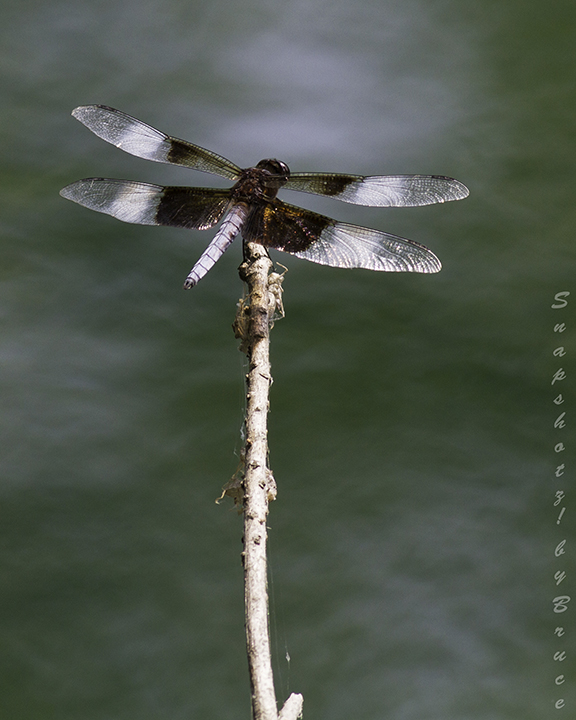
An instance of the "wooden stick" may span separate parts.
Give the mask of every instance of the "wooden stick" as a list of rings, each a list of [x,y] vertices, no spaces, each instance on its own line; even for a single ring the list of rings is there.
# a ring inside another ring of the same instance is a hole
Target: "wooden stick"
[[[265,248],[257,243],[245,243],[245,260],[239,270],[241,278],[249,285],[249,299],[240,301],[238,315],[234,326],[236,334],[242,341],[241,348],[247,353],[249,366],[246,381],[246,402],[244,468],[242,486],[244,521],[244,550],[242,554],[245,582],[245,620],[247,649],[251,687],[253,720],[278,720],[271,659],[268,618],[267,557],[266,552],[268,503],[276,497],[276,486],[272,473],[268,467],[267,416],[269,405],[269,389],[272,382],[269,357],[269,332],[279,305],[281,276],[271,272],[272,263]],[[282,720],[295,720],[300,717],[303,699],[301,695],[291,694],[280,714]]]

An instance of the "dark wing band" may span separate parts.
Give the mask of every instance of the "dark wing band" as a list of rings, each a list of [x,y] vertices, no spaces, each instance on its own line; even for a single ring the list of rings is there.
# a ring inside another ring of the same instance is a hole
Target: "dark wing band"
[[[182,166],[204,172],[215,174],[236,181],[241,169],[224,158],[210,151],[182,140],[168,136],[141,121],[113,108],[101,105],[78,106],[71,114],[102,139],[132,155],[157,162]]]
[[[462,199],[468,196],[469,192],[468,188],[460,182],[452,178],[442,176],[428,175],[362,176],[353,175],[321,173],[293,173],[284,187],[288,189],[328,196],[342,201],[360,205],[379,207],[401,207],[420,206]]]
[[[220,220],[230,204],[229,191],[209,188],[192,188],[172,186],[165,187],[151,184],[113,179],[89,178],[72,183],[61,190],[60,195],[85,207],[114,217],[125,222],[146,225],[159,225],[202,230],[212,227]]]

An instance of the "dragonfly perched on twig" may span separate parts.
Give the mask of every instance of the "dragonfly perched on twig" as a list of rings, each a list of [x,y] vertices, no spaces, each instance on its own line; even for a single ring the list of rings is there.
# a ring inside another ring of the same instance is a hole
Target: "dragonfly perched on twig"
[[[470,193],[465,185],[453,178],[435,175],[366,176],[326,173],[291,173],[287,165],[275,159],[264,159],[255,166],[243,169],[217,154],[183,140],[171,137],[120,111],[103,105],[88,105],[76,108],[71,114],[99,137],[132,155],[157,162],[180,166],[221,176],[236,183],[229,189],[164,186],[125,180],[90,178],[77,181],[60,190],[62,196],[90,209],[110,215],[125,222],[147,225],[159,225],[201,230],[210,228],[222,221],[216,234],[187,277],[183,287],[192,288],[211,269],[239,233],[247,241],[253,241],[323,265],[346,268],[362,268],[379,271],[433,273],[441,270],[441,263],[429,249],[418,243],[381,231],[337,221],[329,217],[283,202],[276,197],[281,188],[320,195],[359,205],[378,207],[412,207],[463,199]]]

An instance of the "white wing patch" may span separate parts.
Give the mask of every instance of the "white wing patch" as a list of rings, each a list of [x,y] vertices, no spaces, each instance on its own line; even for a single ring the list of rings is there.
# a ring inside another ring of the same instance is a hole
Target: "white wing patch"
[[[101,213],[107,214],[125,222],[146,225],[157,225],[156,214],[162,198],[164,187],[151,184],[119,180],[91,178],[75,182],[60,190],[60,195],[83,206]]]
[[[468,188],[455,179],[439,176],[413,175],[399,175],[395,176],[370,176],[362,178],[351,184],[339,195],[337,199],[356,204],[378,207],[399,207],[420,206],[462,199],[469,195]]]
[[[87,127],[97,136],[130,154],[146,159],[158,162],[166,162],[170,146],[169,138],[163,133],[146,124],[119,111],[99,106],[90,105],[77,107],[71,114]]]
[[[298,257],[321,264],[344,268],[361,268],[376,271],[434,273],[441,271],[441,262],[428,248],[409,240],[380,231],[344,223],[334,223],[323,230],[319,239],[312,243],[307,250],[292,253]]]

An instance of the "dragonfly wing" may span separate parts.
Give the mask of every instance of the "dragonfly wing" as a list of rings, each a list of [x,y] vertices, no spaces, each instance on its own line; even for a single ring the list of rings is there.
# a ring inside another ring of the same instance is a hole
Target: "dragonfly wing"
[[[377,230],[340,222],[319,214],[276,200],[251,213],[247,221],[243,236],[249,240],[254,240],[316,263],[343,268],[362,268],[376,271],[434,273],[441,269],[441,262],[429,249],[419,243]]]
[[[295,173],[290,176],[284,188],[332,197],[345,202],[361,205],[379,207],[403,207],[420,206],[462,199],[468,196],[469,189],[459,181],[449,177],[430,175],[359,176],[355,175],[320,173]]]
[[[125,222],[146,225],[160,225],[200,230],[210,228],[220,220],[230,204],[229,191],[209,188],[193,188],[173,186],[162,186],[130,181],[96,178],[88,178],[73,183],[59,191],[62,196],[92,210],[110,215]]]
[[[222,176],[231,180],[237,180],[241,169],[217,154],[183,140],[171,137],[142,122],[116,109],[102,105],[79,106],[72,112],[73,116],[100,138],[134,156],[157,162],[177,165]]]

